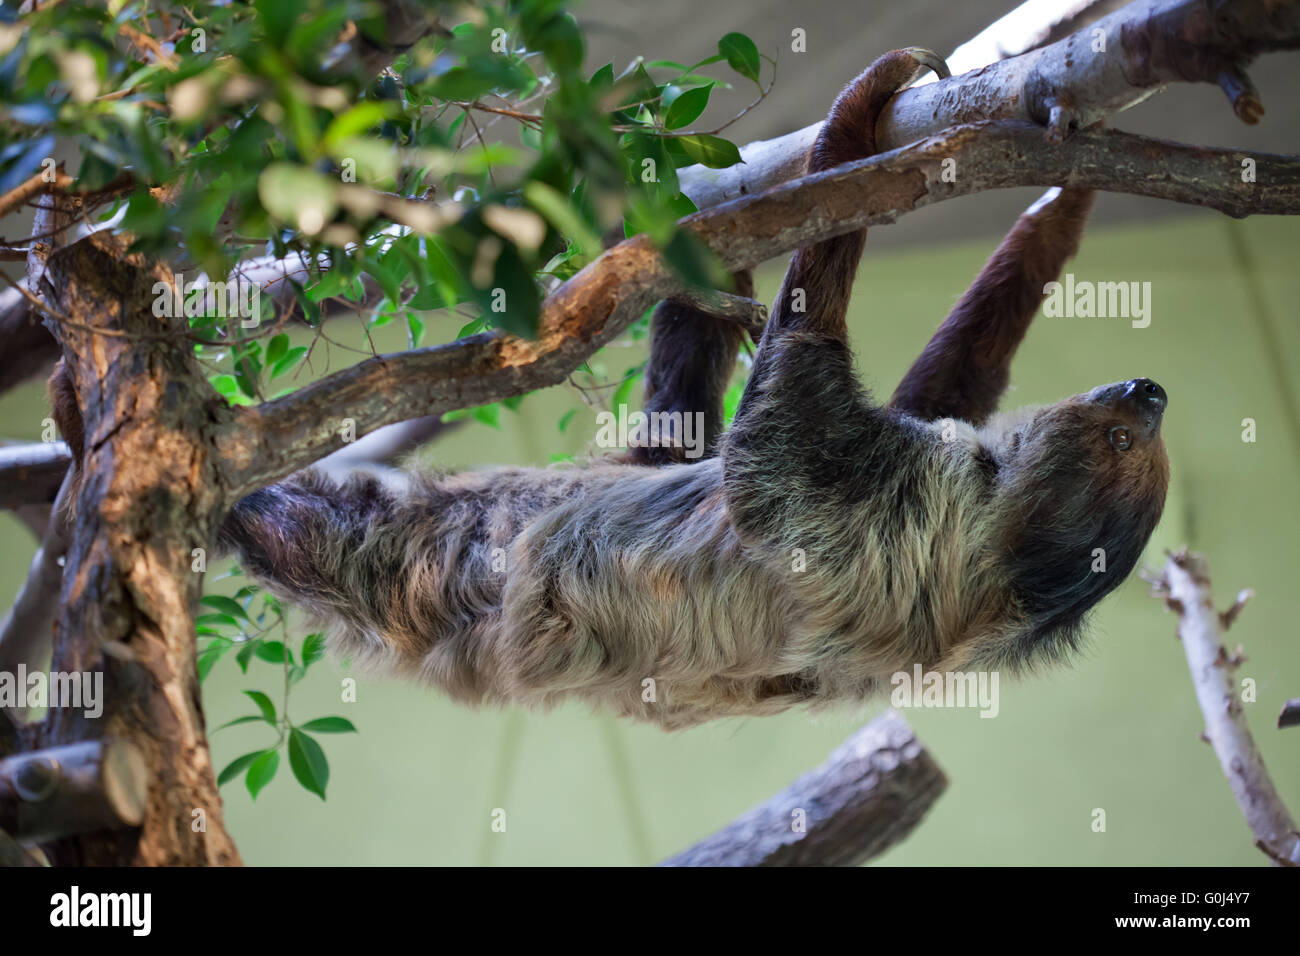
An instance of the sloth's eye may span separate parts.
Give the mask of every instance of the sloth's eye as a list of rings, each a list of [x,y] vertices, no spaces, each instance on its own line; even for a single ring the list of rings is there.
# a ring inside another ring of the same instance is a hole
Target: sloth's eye
[[[1109,433],[1109,439],[1113,448],[1120,451],[1127,450],[1131,445],[1131,434],[1128,428],[1121,426],[1112,427]]]

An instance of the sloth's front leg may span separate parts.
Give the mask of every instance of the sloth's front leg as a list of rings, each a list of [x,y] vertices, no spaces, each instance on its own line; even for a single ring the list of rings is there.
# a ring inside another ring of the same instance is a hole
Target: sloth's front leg
[[[1066,261],[1076,253],[1095,193],[1082,189],[1053,189],[1021,215],[904,377],[891,400],[891,406],[926,420],[950,417],[982,424],[995,410],[1009,379],[1010,363],[1042,301],[1045,284],[1057,280]]]
[[[725,489],[732,518],[741,533],[752,539],[780,540],[782,547],[821,528],[823,535],[842,525],[843,516],[877,480],[873,476],[898,472],[884,465],[893,456],[911,453],[906,442],[898,442],[897,425],[869,402],[857,380],[847,342],[845,315],[865,237],[864,230],[831,239],[795,252],[755,358],[753,371],[723,452]],[[947,76],[943,61],[930,51],[914,48],[883,54],[838,96],[810,154],[808,168],[815,172],[873,154],[877,118],[891,97],[928,66]]]

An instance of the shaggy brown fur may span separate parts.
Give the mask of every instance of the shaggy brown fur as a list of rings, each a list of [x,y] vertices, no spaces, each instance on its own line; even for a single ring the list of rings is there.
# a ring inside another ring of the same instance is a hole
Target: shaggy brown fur
[[[845,236],[796,252],[757,353],[743,402],[717,456],[658,467],[603,463],[566,469],[504,469],[441,479],[412,475],[403,489],[361,476],[341,486],[310,472],[250,495],[234,507],[220,535],[250,574],[326,623],[335,651],[437,685],[459,701],[548,705],[572,696],[673,729],[728,715],[775,713],[796,704],[860,701],[917,662],[927,669],[1024,668],[1060,657],[1076,644],[1084,614],[1131,571],[1161,512],[1169,471],[1159,432],[1165,397],[1158,384],[1139,378],[1008,417],[991,418],[1012,355],[1039,303],[1043,288],[1075,250],[1091,196],[1068,190],[1018,223],[884,407],[871,403],[853,373],[844,320],[864,234]],[[715,423],[738,337],[690,324],[669,306],[658,314],[649,386],[652,406],[706,412]],[[873,153],[875,116],[918,69],[914,55],[898,50],[879,59],[839,96],[809,160],[818,171]],[[1093,571],[1097,548],[1105,551],[1105,571]]]

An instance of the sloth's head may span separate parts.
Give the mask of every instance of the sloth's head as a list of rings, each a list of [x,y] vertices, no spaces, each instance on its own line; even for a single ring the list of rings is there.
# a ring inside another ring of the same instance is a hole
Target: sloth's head
[[[1038,632],[1074,631],[1086,612],[1130,574],[1159,519],[1168,485],[1169,466],[1161,435],[1161,422],[1168,398],[1163,388],[1152,380],[1141,378],[1104,386],[1032,412],[1003,429],[992,451],[998,462],[999,509],[1017,594]]]

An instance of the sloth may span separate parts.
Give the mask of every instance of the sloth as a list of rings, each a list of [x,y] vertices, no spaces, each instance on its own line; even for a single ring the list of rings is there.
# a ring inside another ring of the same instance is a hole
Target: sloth
[[[672,448],[636,448],[622,458],[559,468],[504,468],[451,476],[408,474],[397,484],[361,474],[339,483],[309,469],[235,503],[219,532],[219,547],[234,553],[247,573],[323,625],[333,651],[361,665],[432,684],[459,702],[548,706],[572,698],[671,730],[719,718],[866,701],[899,672],[985,669],[1021,673],[1065,658],[1079,645],[1087,613],[1131,572],[1162,512],[1169,466],[1159,431],[1167,395],[1146,377],[1106,385],[1049,406],[996,415],[1012,357],[1051,282],[1075,251],[1093,198],[1087,190],[1057,189],[1022,215],[885,403],[874,402],[856,378],[844,321],[866,231],[839,236],[795,252],[754,356],[750,377],[730,430],[723,432],[722,400],[743,334],[736,324],[669,299],[654,314],[645,409],[704,413],[709,451],[693,463]],[[876,118],[890,97],[928,67],[946,75],[941,58],[913,47],[883,55],[839,94],[807,160],[812,173],[874,154]]]

